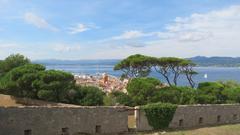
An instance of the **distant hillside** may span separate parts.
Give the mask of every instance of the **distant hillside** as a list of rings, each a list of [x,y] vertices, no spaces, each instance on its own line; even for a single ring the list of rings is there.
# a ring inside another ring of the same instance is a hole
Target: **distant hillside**
[[[236,58],[230,57],[212,57],[196,56],[198,57],[187,58],[189,59],[193,61],[193,62],[197,64],[197,66],[205,67],[209,66],[222,67],[240,67],[240,57],[234,57]],[[46,65],[114,65],[120,61],[121,60],[111,59],[113,60],[108,59],[110,60],[62,60],[51,59],[47,60],[36,60],[32,62]]]
[[[196,56],[198,57],[188,58],[191,60],[199,66],[209,66],[224,67],[240,67],[240,57],[234,57],[236,58],[230,57],[212,57]]]
[[[120,60],[114,60],[116,59],[110,60],[112,59],[104,60],[61,60],[53,59],[49,59],[47,60],[37,60],[33,61],[33,63],[37,63],[45,65],[100,65],[98,64],[105,65],[113,65],[117,64]]]

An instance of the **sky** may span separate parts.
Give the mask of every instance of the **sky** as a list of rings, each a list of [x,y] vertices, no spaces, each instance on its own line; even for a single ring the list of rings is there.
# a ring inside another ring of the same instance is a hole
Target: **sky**
[[[131,55],[139,53],[141,54],[159,57],[168,56],[180,57],[207,56],[223,56],[240,57],[240,0],[0,0],[0,59],[3,59],[11,54],[19,53],[24,55],[33,60],[44,59],[63,59],[67,60],[86,59],[121,59]]]

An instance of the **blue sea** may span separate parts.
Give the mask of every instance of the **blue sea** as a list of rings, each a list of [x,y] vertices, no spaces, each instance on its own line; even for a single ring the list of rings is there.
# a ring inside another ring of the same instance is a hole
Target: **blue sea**
[[[123,73],[120,71],[114,71],[113,69],[114,65],[120,60],[93,60],[63,61],[53,60],[49,60],[47,61],[38,61],[35,63],[39,63],[45,65],[47,69],[55,69],[70,72],[73,74],[89,74],[93,75],[97,73],[107,73],[118,77]],[[194,79],[196,83],[208,81],[229,80],[235,80],[239,82],[240,82],[240,68],[234,67],[196,67],[195,69],[198,73],[199,74],[194,77]],[[186,78],[182,75],[179,80],[179,85],[183,86],[188,84]],[[165,81],[161,76],[160,74],[153,71],[150,75],[150,76],[158,78],[163,82],[165,82]],[[207,78],[203,77],[207,74]]]

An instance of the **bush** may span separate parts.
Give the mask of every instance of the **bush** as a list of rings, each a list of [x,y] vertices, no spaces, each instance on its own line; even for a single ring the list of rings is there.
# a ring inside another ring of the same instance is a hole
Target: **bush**
[[[96,106],[103,105],[103,99],[105,94],[100,89],[96,87],[92,87],[88,86],[90,87],[81,87],[82,93],[83,91],[83,96],[84,96],[82,100],[81,98],[81,105],[92,106]]]
[[[158,89],[154,97],[153,98],[153,102],[172,103],[173,104],[194,104],[195,102],[196,94],[196,90],[189,87],[164,87],[166,88],[162,88]]]
[[[157,90],[156,93],[153,97],[153,101],[151,102],[157,103],[155,102],[169,103],[176,104],[180,104],[180,97],[181,93],[178,89],[177,91],[177,87],[165,87],[167,88],[162,88]]]
[[[162,83],[157,79],[153,78],[134,78],[129,82],[127,86],[127,90],[129,95],[132,99],[133,101],[133,105],[144,105],[148,103],[151,103],[155,94],[157,89],[156,87]]]
[[[74,104],[86,106],[96,106],[103,105],[104,101],[103,103],[104,99],[105,93],[101,92],[103,91],[99,89],[100,88],[89,86],[77,86],[72,90],[69,91],[73,91],[71,97],[67,98],[69,99],[69,103]]]
[[[33,98],[37,98],[37,94],[38,90],[33,84],[34,81],[40,78],[39,77],[37,74],[41,71],[45,71],[45,67],[41,65],[35,64],[25,64],[27,65],[17,67],[6,73],[0,80],[0,89],[3,89],[2,93],[20,97],[26,97]]]
[[[202,82],[204,83],[199,83],[197,91],[198,95],[200,96],[202,101],[200,102],[209,103],[225,103],[225,98],[222,94],[222,92],[224,89],[224,85],[220,84],[222,83],[216,82]],[[206,101],[203,100],[207,99],[206,100]],[[202,98],[203,97],[205,98]]]
[[[169,124],[173,118],[174,115],[177,107],[177,105],[166,103],[157,103],[153,104],[149,104],[144,106],[141,106],[141,109],[145,111],[146,115],[147,118],[149,123],[155,130],[167,128],[169,125]]]
[[[53,70],[45,70],[47,71],[42,71],[38,73],[38,75],[39,79],[34,81],[34,86],[40,90],[44,90],[44,97],[42,96],[38,97],[38,98],[50,101],[57,102],[68,102],[67,95],[69,90],[73,88],[75,83],[75,81],[73,75],[69,73],[61,71]],[[46,94],[50,94],[51,95],[46,95]],[[48,91],[50,92],[45,92]]]
[[[3,74],[4,74],[17,67],[25,65],[25,64],[29,64],[30,62],[30,60],[22,55],[18,54],[13,54],[9,56],[4,60],[0,62],[0,77],[2,73]]]
[[[201,104],[216,104],[217,103],[217,99],[215,95],[200,94],[199,93],[196,97],[196,103]]]
[[[128,106],[133,106],[133,104],[132,100],[130,96],[122,92],[116,91],[109,94],[109,96],[113,98],[114,98],[116,104],[118,104]]]
[[[226,89],[222,91],[222,94],[226,97],[227,103],[240,103],[240,88],[236,88],[232,89]]]

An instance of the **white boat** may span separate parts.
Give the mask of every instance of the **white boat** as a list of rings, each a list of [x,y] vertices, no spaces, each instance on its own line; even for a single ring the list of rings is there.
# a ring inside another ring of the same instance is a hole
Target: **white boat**
[[[207,79],[208,78],[208,74],[204,74],[204,78]]]

